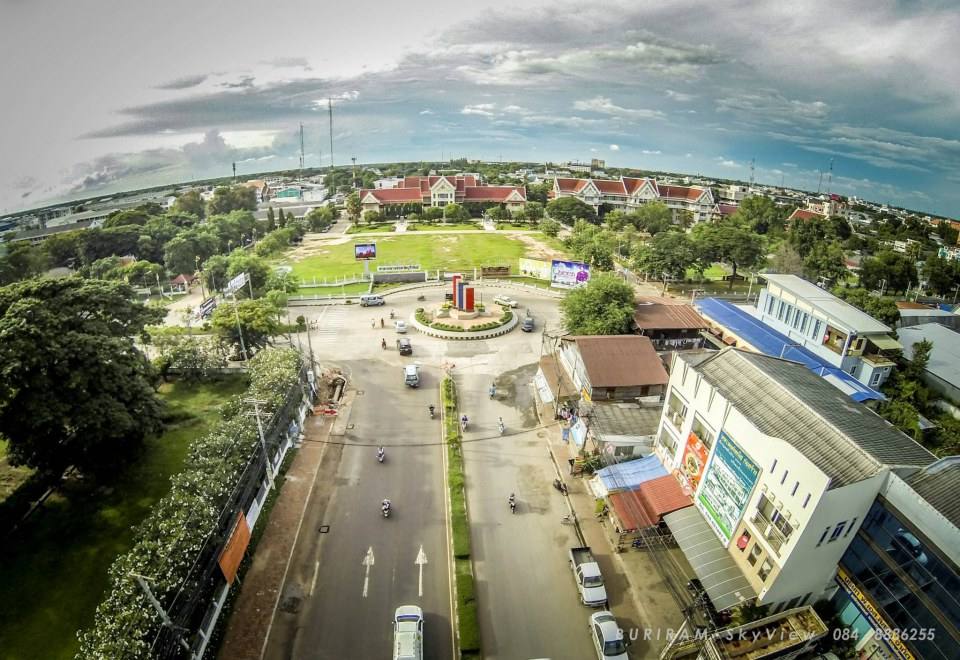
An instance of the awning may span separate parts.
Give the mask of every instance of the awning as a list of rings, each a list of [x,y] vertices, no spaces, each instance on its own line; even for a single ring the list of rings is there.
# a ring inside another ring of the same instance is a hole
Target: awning
[[[601,469],[596,472],[597,476],[602,482],[607,491],[612,492],[634,489],[644,482],[667,475],[666,470],[655,455],[616,464]]]
[[[612,493],[609,497],[614,514],[620,522],[622,531],[627,532],[657,525],[665,514],[690,506],[691,500],[683,492],[675,477],[670,475],[642,482],[636,490]]]
[[[898,340],[886,335],[868,335],[864,337],[868,340],[867,341],[875,345],[879,350],[902,350],[902,346]]]
[[[720,611],[751,601],[756,598],[757,593],[694,505],[663,516],[679,546],[702,584],[715,608]]]

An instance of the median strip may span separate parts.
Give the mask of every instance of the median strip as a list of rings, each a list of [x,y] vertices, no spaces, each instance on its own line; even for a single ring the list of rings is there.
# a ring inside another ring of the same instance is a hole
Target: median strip
[[[482,657],[473,570],[471,556],[470,529],[466,502],[465,481],[462,453],[462,437],[459,422],[456,387],[452,377],[446,376],[441,383],[441,397],[444,435],[448,461],[448,483],[451,507],[451,523],[454,564],[455,612],[460,654],[462,660]]]

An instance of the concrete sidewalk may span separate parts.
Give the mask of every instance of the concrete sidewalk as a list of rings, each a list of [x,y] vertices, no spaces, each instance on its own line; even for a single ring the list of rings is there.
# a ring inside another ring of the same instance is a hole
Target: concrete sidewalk
[[[310,499],[321,463],[327,447],[327,440],[335,424],[342,421],[336,417],[312,416],[307,418],[304,428],[305,438],[286,474],[283,486],[265,524],[266,528],[253,556],[252,564],[243,579],[241,590],[232,610],[218,657],[233,660],[256,660],[260,658],[271,626],[291,556],[300,528],[306,506]]]
[[[568,460],[577,456],[574,442],[563,443],[560,423],[551,424],[554,409],[550,405],[538,407],[538,411],[547,431],[547,441],[561,478],[568,488],[568,502],[576,514],[581,538],[584,544],[590,546],[605,578],[610,609],[616,617],[619,625],[632,640],[629,652],[631,658],[656,658],[668,642],[669,631],[676,631],[685,619],[673,594],[677,588],[683,589],[675,575],[666,576],[651,553],[628,548],[622,552],[616,552],[617,535],[607,518],[596,516],[596,502],[582,477],[571,475]],[[679,558],[665,556],[661,550],[661,560],[684,561],[681,554]],[[676,548],[667,553],[680,553]]]

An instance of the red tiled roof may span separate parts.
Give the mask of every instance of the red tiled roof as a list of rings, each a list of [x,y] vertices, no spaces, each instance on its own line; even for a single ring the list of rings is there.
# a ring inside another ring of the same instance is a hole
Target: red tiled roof
[[[825,217],[820,214],[813,211],[800,209],[795,209],[793,213],[787,218],[787,222],[795,219],[806,220],[810,220],[816,218],[820,218]]]
[[[575,342],[592,387],[606,388],[613,387],[634,387],[646,385],[665,385],[669,379],[661,361],[648,337],[633,335],[596,335],[592,336],[573,336],[568,339]]]
[[[593,182],[595,186],[599,189],[601,193],[608,194],[613,194],[626,196],[627,193],[623,182],[619,180],[594,179]]]
[[[657,186],[655,180],[651,179],[641,178],[621,177],[625,190],[628,195],[633,195],[644,186],[644,184],[649,182],[652,186],[655,192],[657,191]]]
[[[696,201],[706,192],[702,189],[683,186],[659,186],[659,194],[661,198],[674,199],[682,199],[690,201]]]
[[[586,184],[586,179],[560,178],[556,178],[555,180],[560,191],[561,192],[575,193],[580,191]]]
[[[464,201],[486,201],[503,202],[516,190],[525,201],[526,197],[524,187],[506,186],[469,186],[464,189]]]
[[[637,489],[630,491],[624,491],[611,494],[609,498],[615,514],[623,526],[623,531],[631,531],[657,525],[663,516],[674,511],[690,506],[692,500],[684,494],[676,478],[670,474],[641,483]]]
[[[372,194],[379,202],[409,202],[414,203],[423,201],[423,197],[419,188],[393,188],[391,189],[365,189],[359,191],[359,197],[362,203],[368,194]]]
[[[719,203],[718,206],[718,210],[721,215],[726,216],[731,215],[738,210],[738,205],[734,204],[727,204]]]

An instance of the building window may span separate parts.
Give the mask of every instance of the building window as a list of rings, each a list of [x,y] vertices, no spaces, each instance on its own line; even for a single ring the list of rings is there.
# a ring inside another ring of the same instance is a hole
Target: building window
[[[706,426],[701,418],[697,415],[695,415],[691,430],[708,450],[713,446],[714,440],[714,433]]]
[[[795,496],[799,486],[799,481],[796,481],[791,493],[791,496]]]
[[[837,524],[830,536],[828,543],[834,542],[838,538],[839,538],[845,527],[846,521]]]
[[[789,473],[789,470],[785,470],[782,476],[780,484],[783,485],[785,482]]]
[[[781,300],[778,307],[777,318],[781,320],[784,318],[784,314],[786,307],[785,302]]]
[[[806,317],[799,309],[794,313],[793,324],[793,328],[795,329],[799,328],[802,317]]]
[[[751,566],[755,566],[762,556],[763,552],[759,544],[755,543],[746,559]]]
[[[809,492],[805,497],[803,503],[802,508],[806,508],[811,498],[811,494]]]
[[[677,395],[675,390],[672,390],[669,399],[667,410],[667,418],[676,429],[680,431],[687,414],[687,406],[683,400]]]
[[[809,321],[809,317],[805,312],[802,317],[802,321],[800,329],[801,334],[806,334],[808,329]]]
[[[875,386],[879,384],[880,379],[881,375],[879,372],[874,372],[872,376],[871,377],[870,384],[871,386]]]
[[[770,472],[773,473],[775,471],[778,461],[777,459],[774,459],[772,463],[770,468]]]
[[[844,533],[844,538],[846,538],[854,529],[858,520],[857,516],[856,518],[853,518],[849,525],[845,534]]]
[[[665,426],[662,427],[658,442],[662,446],[667,450],[671,458],[674,456],[677,446],[677,442]]]
[[[822,343],[822,336],[820,335],[821,325],[821,321],[816,320],[813,325],[813,330],[811,334],[812,338],[818,342],[818,343]]]
[[[769,560],[764,560],[761,565],[758,571],[758,576],[762,581],[766,581],[771,571],[772,571],[773,565]]]
[[[830,529],[831,528],[827,527],[822,534],[817,544],[816,543],[816,547],[820,547],[821,546],[830,530]]]
[[[772,315],[776,299],[772,296],[769,296],[767,302],[767,314]]]

